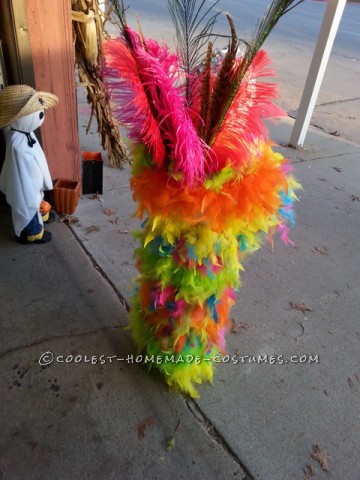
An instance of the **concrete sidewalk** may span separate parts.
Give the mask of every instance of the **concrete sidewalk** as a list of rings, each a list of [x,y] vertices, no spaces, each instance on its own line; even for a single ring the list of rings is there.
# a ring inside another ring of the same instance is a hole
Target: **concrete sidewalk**
[[[156,372],[150,374],[142,366],[124,361],[129,356],[137,354],[129,333],[123,328],[127,321],[125,307],[136,274],[132,258],[135,242],[129,233],[139,223],[130,217],[134,209],[129,188],[129,171],[104,168],[104,195],[98,198],[82,196],[70,227],[58,220],[48,227],[54,237],[50,244],[39,246],[22,246],[13,241],[9,208],[1,203],[2,230],[0,234],[1,308],[0,315],[2,327],[0,357],[2,385],[1,405],[0,478],[4,480],[25,479],[71,480],[76,479],[210,479],[303,480],[307,464],[313,467],[315,479],[359,480],[358,451],[360,440],[360,329],[359,325],[360,299],[360,228],[359,147],[312,129],[308,137],[306,150],[280,149],[294,164],[296,175],[304,188],[297,206],[297,226],[291,236],[297,247],[285,247],[278,238],[273,252],[266,246],[249,260],[242,278],[243,284],[233,315],[236,322],[246,324],[247,328],[228,336],[228,354],[248,355],[319,356],[319,363],[261,364],[255,363],[221,364],[216,368],[214,386],[200,386],[201,398],[195,402],[169,390]],[[96,132],[84,136],[82,126],[87,123],[86,106],[81,96],[80,134],[82,149],[100,151]],[[273,139],[281,145],[289,138],[291,123],[289,119],[271,128]],[[329,471],[325,472],[311,456],[315,443],[329,455]],[[47,366],[38,364],[41,355],[48,351],[61,358]],[[125,359],[101,362],[100,355]],[[291,304],[309,308],[303,313]],[[73,362],[62,362],[66,357]]]
[[[245,478],[242,469],[214,434],[210,434],[194,403],[168,391],[161,379],[155,375],[150,376],[140,365],[124,361],[135,352],[129,333],[122,328],[126,323],[126,313],[117,294],[101,274],[65,224],[58,223],[47,226],[53,234],[52,242],[45,245],[24,246],[14,243],[9,209],[1,202],[0,211],[3,228],[0,235],[1,307],[1,346],[0,350],[1,398],[0,479],[7,480],[143,479],[170,478],[182,479]],[[175,443],[173,450],[166,449]]]
[[[360,479],[357,455],[360,436],[360,336],[359,323],[360,301],[360,242],[359,238],[360,228],[360,147],[312,128],[309,132],[305,150],[286,148],[293,122],[289,119],[270,126],[272,138],[278,143],[283,154],[292,161],[296,176],[305,188],[296,207],[297,227],[290,233],[296,248],[284,246],[278,238],[273,252],[267,245],[250,259],[242,276],[243,284],[233,315],[237,322],[245,323],[249,327],[229,336],[228,343],[229,354],[251,355],[282,355],[287,359],[294,355],[301,356],[318,355],[319,363],[276,365],[247,363],[221,365],[216,369],[214,387],[206,386],[200,388],[201,398],[196,403],[210,423],[215,426],[225,443],[229,445],[233,454],[249,473],[249,478],[268,480],[302,479],[307,464],[314,466],[315,478]],[[78,220],[71,227],[89,254],[106,274],[109,280],[127,301],[131,290],[131,281],[137,277],[132,255],[136,242],[128,232],[139,227],[139,221],[131,218],[134,208],[129,189],[129,168],[120,171],[104,168],[104,195],[100,198],[82,197],[75,216]],[[328,453],[330,471],[325,473],[311,455],[315,444]],[[82,137],[83,149],[96,149],[97,134]],[[292,308],[291,304],[309,308],[305,312]],[[217,478],[229,478],[225,474]]]

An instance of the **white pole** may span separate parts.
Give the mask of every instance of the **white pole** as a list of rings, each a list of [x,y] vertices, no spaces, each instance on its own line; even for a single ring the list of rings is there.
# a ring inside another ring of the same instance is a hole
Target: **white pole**
[[[346,3],[346,0],[328,0],[328,4],[326,10],[308,74],[303,93],[289,143],[292,147],[298,147],[303,145],[308,128],[313,112],[325,71],[335,38]]]

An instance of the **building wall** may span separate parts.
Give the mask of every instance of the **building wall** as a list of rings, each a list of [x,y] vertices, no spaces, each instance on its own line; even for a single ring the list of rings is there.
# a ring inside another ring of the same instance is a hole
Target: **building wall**
[[[46,119],[41,129],[42,143],[48,162],[52,178],[62,178],[76,180],[80,180],[80,157],[78,133],[76,95],[72,38],[71,11],[71,2],[67,0],[26,0],[26,5],[35,82],[36,89],[55,93],[59,98],[59,105],[46,113]]]
[[[80,157],[77,122],[77,110],[72,41],[71,8],[71,0],[0,0],[0,37],[4,51],[4,55],[7,84],[27,84],[41,90],[53,92],[59,97],[60,102],[57,107],[47,112],[46,120],[37,135],[41,138],[42,145],[46,155],[52,179],[60,178],[76,180],[80,180]],[[4,151],[4,146],[0,144],[1,152],[3,157]]]

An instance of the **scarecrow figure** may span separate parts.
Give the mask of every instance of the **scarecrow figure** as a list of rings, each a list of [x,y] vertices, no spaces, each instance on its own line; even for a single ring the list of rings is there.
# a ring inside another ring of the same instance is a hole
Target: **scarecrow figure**
[[[58,99],[54,94],[37,91],[26,85],[13,85],[5,88],[0,96],[0,128],[8,127],[5,132],[6,140],[6,155],[0,178],[0,190],[5,194],[7,202],[11,207],[13,225],[17,241],[23,244],[46,243],[51,240],[51,233],[44,230],[44,223],[48,223],[54,220],[54,214],[50,212],[50,205],[44,201],[44,191],[54,189],[44,153],[33,132],[43,124],[45,116],[45,110],[54,106],[58,103]]]

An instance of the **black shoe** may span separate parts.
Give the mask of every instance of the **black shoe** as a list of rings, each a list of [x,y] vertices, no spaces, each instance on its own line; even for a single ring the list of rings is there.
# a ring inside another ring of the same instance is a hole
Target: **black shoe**
[[[55,213],[53,212],[49,212],[49,215],[48,220],[42,222],[45,224],[49,224],[54,222],[56,218]]]
[[[31,241],[32,240],[28,240],[28,235],[25,233],[21,232],[20,236],[16,236],[16,240],[18,243],[25,244],[44,244],[50,242],[52,238],[52,234],[48,231],[44,231],[43,236],[39,239]]]

